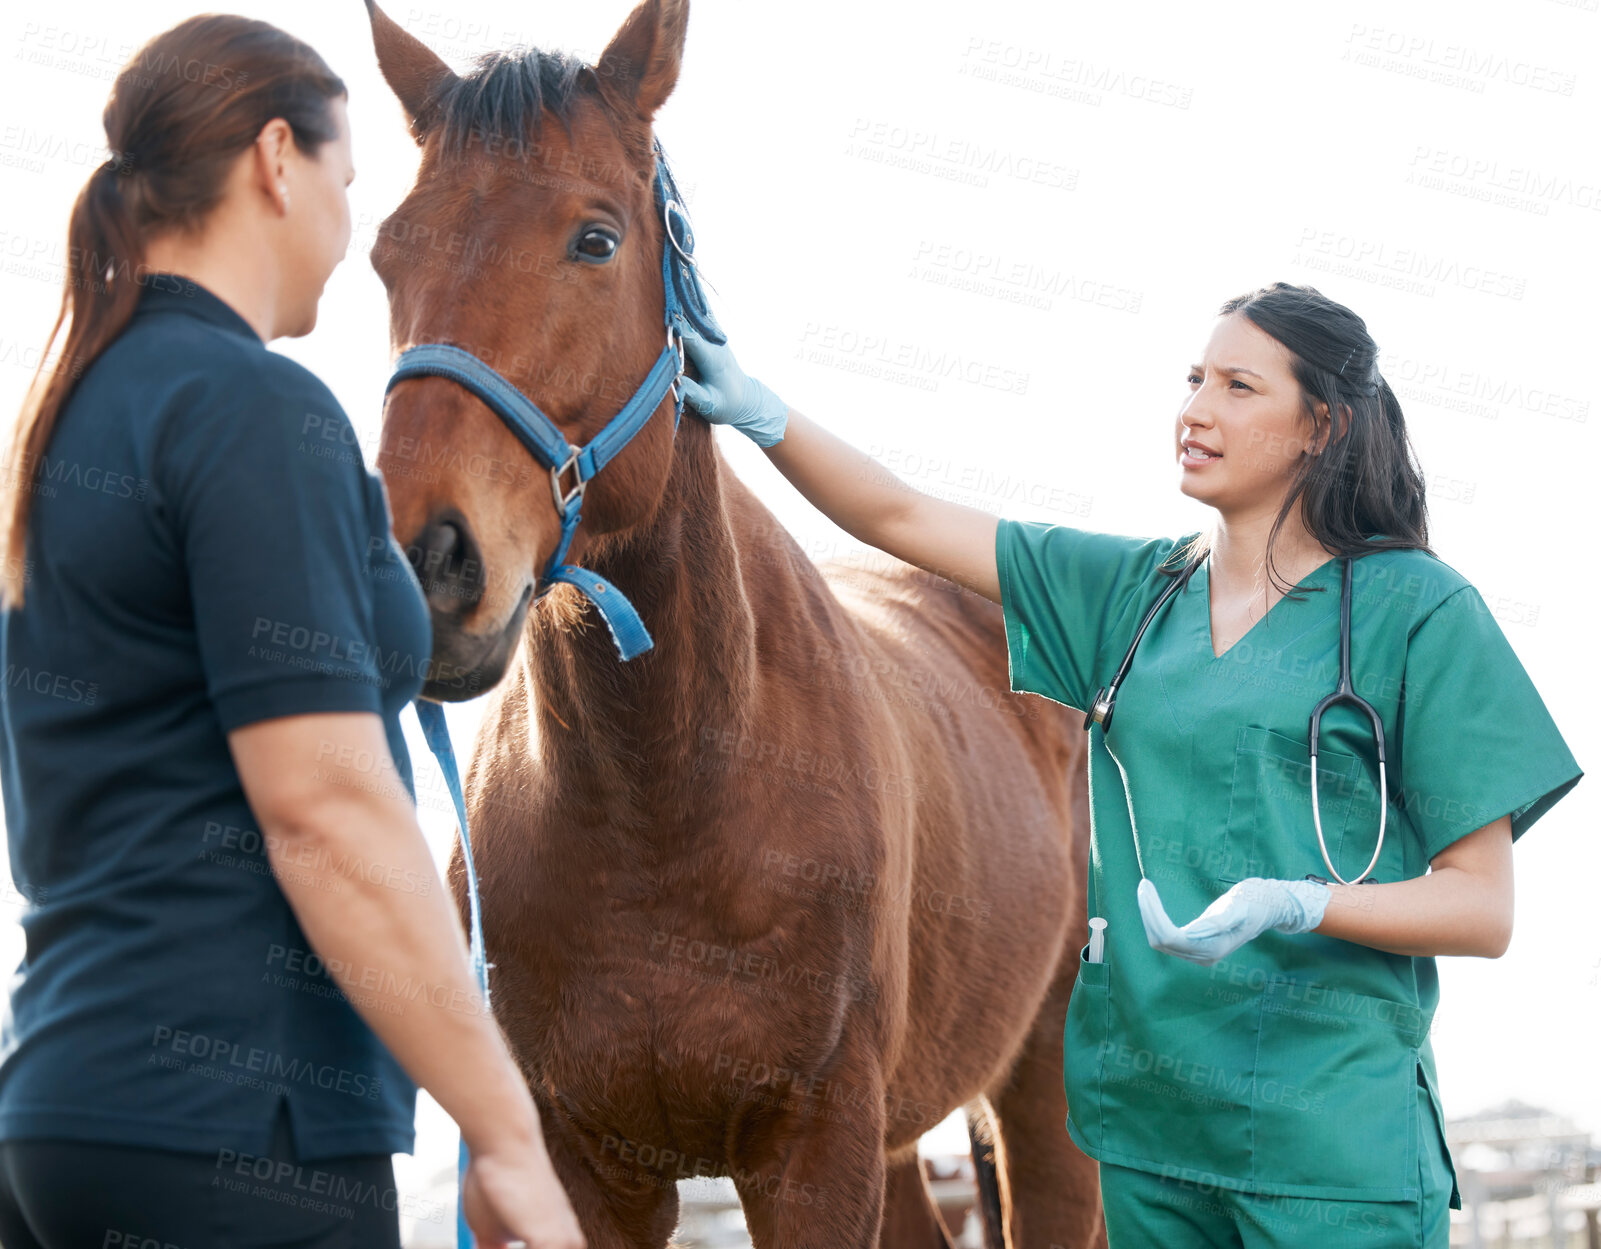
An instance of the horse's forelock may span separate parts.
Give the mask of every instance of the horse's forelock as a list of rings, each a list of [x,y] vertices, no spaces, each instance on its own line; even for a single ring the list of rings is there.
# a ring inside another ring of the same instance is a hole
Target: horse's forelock
[[[599,99],[599,93],[584,91],[586,81],[593,82],[594,68],[570,54],[533,48],[511,52],[499,51],[482,54],[470,73],[448,81],[434,104],[444,155],[463,155],[473,142],[491,137],[505,143],[539,135],[545,112],[553,115],[569,135],[578,101],[587,94]]]

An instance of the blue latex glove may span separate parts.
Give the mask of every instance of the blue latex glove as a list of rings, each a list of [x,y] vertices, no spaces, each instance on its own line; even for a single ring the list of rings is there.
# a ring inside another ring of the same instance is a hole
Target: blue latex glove
[[[770,447],[783,439],[787,422],[788,406],[760,381],[745,375],[729,346],[710,343],[690,328],[683,336],[687,357],[695,364],[700,379],[682,378],[686,404],[711,423],[729,425],[745,434],[762,447]]]
[[[1138,903],[1149,943],[1153,948],[1208,967],[1268,929],[1294,934],[1312,931],[1321,922],[1332,891],[1316,881],[1248,878],[1235,884],[1182,929],[1174,925],[1165,912],[1154,884],[1149,878],[1141,878],[1137,889]]]

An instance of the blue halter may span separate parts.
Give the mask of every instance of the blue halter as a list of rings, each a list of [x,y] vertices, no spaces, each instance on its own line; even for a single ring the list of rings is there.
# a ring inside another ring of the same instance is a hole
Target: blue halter
[[[693,233],[660,144],[655,142],[654,201],[665,225],[662,258],[666,344],[645,378],[628,402],[584,448],[568,442],[559,427],[526,395],[485,362],[458,347],[436,343],[415,346],[401,353],[385,393],[402,380],[422,376],[443,376],[458,383],[488,405],[548,473],[552,497],[561,521],[561,536],[536,586],[536,603],[558,582],[573,585],[589,598],[608,627],[621,660],[627,661],[652,648],[653,641],[633,605],[603,576],[564,561],[580,520],[580,511],[587,484],[640,431],[668,395],[673,395],[675,436],[684,401],[679,379],[684,375],[683,333],[688,326],[713,343],[726,343],[726,335],[710,313],[695,265]]]

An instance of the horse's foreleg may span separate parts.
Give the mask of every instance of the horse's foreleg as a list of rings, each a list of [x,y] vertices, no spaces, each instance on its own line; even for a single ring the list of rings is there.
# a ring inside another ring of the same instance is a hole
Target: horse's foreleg
[[[888,1161],[883,1222],[879,1244],[881,1249],[952,1249],[950,1237],[939,1214],[924,1174],[921,1161],[915,1152],[902,1161]]]
[[[884,1208],[886,1165],[883,1145],[885,1121],[883,1080],[874,1059],[847,1066],[843,1063],[827,1076],[827,1088],[848,1091],[848,1104],[826,1098],[817,1115],[794,1114],[765,1123],[758,1138],[744,1142],[731,1168],[740,1195],[754,1249],[877,1249]]]
[[[885,1165],[880,1138],[863,1133],[846,1137],[837,1131],[813,1131],[792,1145],[786,1158],[752,1168],[733,1168],[754,1249],[878,1249],[885,1192]]]
[[[608,1137],[599,1142],[568,1132],[548,1106],[539,1106],[548,1153],[585,1238],[586,1249],[665,1249],[676,1227],[679,1211],[677,1168],[658,1165],[657,1152]]]

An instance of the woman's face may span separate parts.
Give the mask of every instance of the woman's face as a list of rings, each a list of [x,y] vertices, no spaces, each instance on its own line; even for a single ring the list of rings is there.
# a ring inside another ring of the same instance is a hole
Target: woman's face
[[[316,323],[317,305],[327,280],[348,249],[353,229],[347,190],[354,176],[346,100],[337,96],[329,101],[330,117],[337,129],[336,137],[318,147],[315,155],[306,156],[291,144],[287,150],[284,181],[291,197],[288,218],[294,224],[286,239],[284,299],[280,312],[281,333],[292,336],[309,333]]]
[[[1177,416],[1175,443],[1182,492],[1227,514],[1267,509],[1276,512],[1314,432],[1313,422],[1303,413],[1301,390],[1292,374],[1289,350],[1238,312],[1218,319],[1200,360],[1187,371],[1188,395]]]

